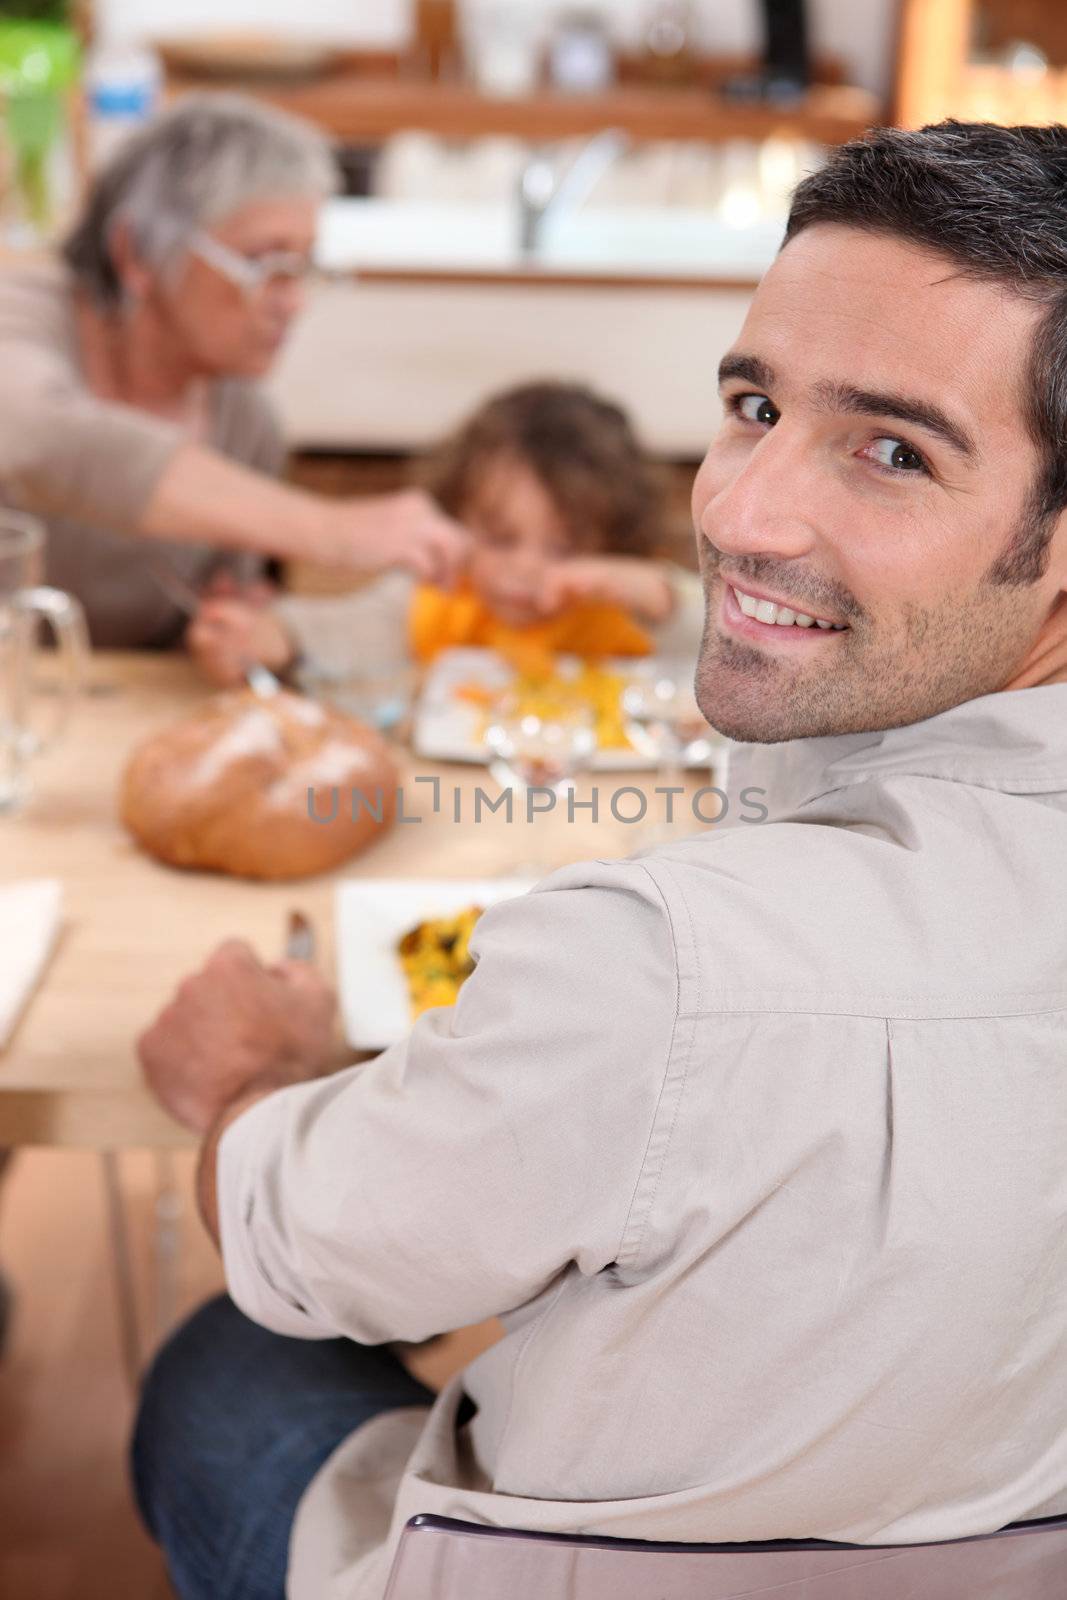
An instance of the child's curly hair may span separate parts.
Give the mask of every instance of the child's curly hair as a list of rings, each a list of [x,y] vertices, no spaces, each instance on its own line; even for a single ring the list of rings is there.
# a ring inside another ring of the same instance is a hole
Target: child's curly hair
[[[579,550],[644,556],[653,553],[664,532],[664,496],[659,471],[643,452],[625,412],[581,385],[552,381],[527,383],[491,398],[425,461],[419,478],[445,511],[456,517],[470,500],[480,474],[491,459],[509,455],[527,464],[547,490]]]

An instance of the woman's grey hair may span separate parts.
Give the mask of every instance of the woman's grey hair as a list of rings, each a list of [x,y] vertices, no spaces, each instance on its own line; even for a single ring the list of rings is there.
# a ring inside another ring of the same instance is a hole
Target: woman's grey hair
[[[835,150],[826,165],[801,182],[794,194],[784,243],[818,223],[833,223],[894,236],[938,253],[965,276],[1001,285],[1041,307],[1028,354],[1023,420],[1039,455],[1039,467],[1019,528],[989,575],[996,583],[1031,584],[1047,570],[1050,540],[1059,514],[1067,507],[1067,128],[1061,125],[1004,127],[951,120],[914,131],[880,128]]]
[[[124,293],[113,260],[110,244],[116,224],[123,223],[142,262],[163,273],[183,257],[194,233],[256,200],[284,195],[326,196],[338,189],[338,170],[326,141],[316,130],[296,118],[234,93],[203,93],[185,98],[128,141],[94,181],[82,216],[62,247],[62,254],[79,281],[102,307],[115,307]]]

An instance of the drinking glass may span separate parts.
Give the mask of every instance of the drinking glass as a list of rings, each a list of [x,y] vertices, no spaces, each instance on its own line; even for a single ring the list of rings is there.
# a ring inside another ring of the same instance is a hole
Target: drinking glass
[[[539,8],[527,0],[486,0],[466,29],[466,53],[477,88],[483,94],[491,97],[512,98],[531,94],[536,87],[540,69],[542,22]]]
[[[416,685],[416,669],[410,662],[397,660],[368,663],[345,672],[328,670],[313,663],[300,667],[296,674],[297,685],[305,693],[375,728],[384,735],[402,742],[407,736]]]
[[[558,800],[572,791],[576,777],[587,768],[597,744],[593,711],[588,705],[564,695],[554,697],[541,690],[537,710],[532,707],[528,698],[508,692],[498,701],[484,737],[492,756],[488,771],[502,787],[517,792],[523,804],[530,790],[550,791]],[[551,864],[543,853],[535,852],[514,870],[540,876]],[[545,822],[550,812],[530,819],[534,828]],[[544,836],[543,827],[537,834],[536,843],[540,844]]]
[[[0,510],[0,813],[13,811],[27,795],[29,760],[53,743],[63,731],[84,678],[89,649],[84,613],[78,601],[63,592],[40,584],[45,535],[43,526],[34,519],[12,511]],[[44,735],[30,721],[31,674],[39,623],[43,620],[53,632],[64,669],[52,727]]]
[[[532,788],[549,790],[558,796],[566,794],[573,786],[575,778],[587,763],[596,745],[592,714],[586,707],[561,703],[544,712],[533,712],[505,699],[500,703],[484,736],[494,758],[490,764],[490,772],[502,786],[516,788],[524,792]]]
[[[696,701],[693,687],[694,663],[685,661],[658,658],[637,663],[628,670],[628,681],[621,694],[627,733],[636,749],[656,762],[659,788],[683,787],[685,769],[690,752],[699,742],[706,741],[709,729]],[[652,823],[649,839],[673,837],[673,824]]]

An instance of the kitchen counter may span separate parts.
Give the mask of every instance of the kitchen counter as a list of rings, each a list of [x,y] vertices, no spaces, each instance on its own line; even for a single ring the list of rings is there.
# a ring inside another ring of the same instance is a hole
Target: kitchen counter
[[[732,230],[711,212],[679,207],[586,208],[548,219],[534,260],[520,254],[517,213],[507,206],[338,200],[325,207],[316,254],[325,279],[316,283],[270,383],[291,444],[303,449],[420,451],[434,444],[489,395],[521,382],[550,377],[585,382],[629,409],[648,448],[676,459],[700,458],[719,419],[714,368],[743,321],[755,285],[779,248],[784,219],[763,219],[753,227]]]
[[[503,278],[535,284],[551,281],[605,281],[754,287],[775,256],[784,231],[785,215],[761,217],[742,227],[728,225],[711,210],[692,207],[640,205],[580,208],[545,217],[535,255],[521,252],[518,208],[501,204],[443,203],[364,199],[338,199],[323,208],[316,253],[318,267],[328,274],[385,280],[463,275],[488,280]]]

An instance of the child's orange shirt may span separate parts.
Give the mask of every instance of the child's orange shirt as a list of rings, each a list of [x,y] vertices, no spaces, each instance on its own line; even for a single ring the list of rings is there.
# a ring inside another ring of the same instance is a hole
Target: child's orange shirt
[[[654,645],[648,634],[619,607],[601,604],[581,604],[570,607],[553,617],[518,628],[500,621],[468,584],[451,593],[425,584],[414,592],[408,622],[410,647],[416,660],[425,664],[446,648],[481,647],[496,650],[521,671],[549,663],[556,654],[570,654],[586,659],[613,656],[643,656],[651,653]]]

